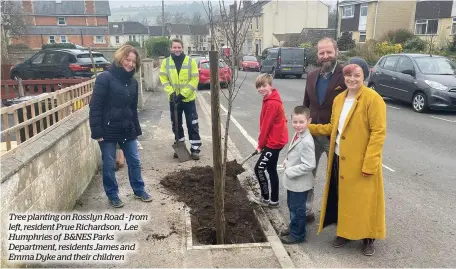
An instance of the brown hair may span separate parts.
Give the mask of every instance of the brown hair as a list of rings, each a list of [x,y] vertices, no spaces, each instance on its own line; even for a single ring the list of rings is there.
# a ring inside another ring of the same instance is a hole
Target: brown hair
[[[130,45],[124,45],[118,49],[114,54],[114,62],[117,66],[121,66],[122,65],[122,61],[126,59],[132,51],[136,56],[136,62],[135,71],[138,71],[141,65],[141,61],[140,56],[137,50],[137,49]]]
[[[183,48],[184,44],[182,40],[177,38],[175,38],[171,40],[170,46],[172,46],[172,44],[176,42],[176,43],[180,43]]]
[[[292,116],[295,115],[305,115],[309,120],[310,116],[310,109],[308,107],[301,105],[299,106],[297,106],[293,109]]]
[[[272,83],[273,79],[271,75],[266,73],[262,73],[256,78],[255,85],[257,89],[260,88],[260,87],[268,84],[272,86]]]

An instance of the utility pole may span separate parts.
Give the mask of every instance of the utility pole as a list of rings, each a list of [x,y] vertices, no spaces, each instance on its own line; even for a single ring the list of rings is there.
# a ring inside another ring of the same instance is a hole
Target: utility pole
[[[224,181],[222,160],[221,135],[220,104],[220,95],[219,72],[219,57],[217,51],[211,50],[209,53],[210,67],[211,101],[212,131],[213,153],[213,165],[214,187],[215,208],[216,226],[216,234],[217,244],[224,244],[225,240],[225,226],[224,203],[224,192],[225,194],[224,185],[225,187]]]
[[[162,36],[165,37],[165,20],[164,5],[164,0],[162,0]]]
[[[338,36],[339,20],[339,0],[337,0],[336,7],[336,17],[335,32],[335,40],[337,40]]]

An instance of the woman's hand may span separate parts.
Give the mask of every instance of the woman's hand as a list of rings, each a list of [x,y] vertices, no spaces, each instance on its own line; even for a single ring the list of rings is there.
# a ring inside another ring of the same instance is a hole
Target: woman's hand
[[[103,140],[103,138],[98,138],[97,140],[98,142],[102,142]]]

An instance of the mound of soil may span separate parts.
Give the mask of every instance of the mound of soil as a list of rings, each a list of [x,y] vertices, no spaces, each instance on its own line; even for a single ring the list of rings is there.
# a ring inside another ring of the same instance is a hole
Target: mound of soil
[[[190,169],[172,173],[165,177],[161,182],[163,186],[177,195],[177,199],[191,208],[190,215],[191,213],[192,232],[201,244],[216,244],[216,231],[215,210],[214,189],[213,168],[209,166],[204,167],[194,167]],[[232,161],[227,164],[227,174],[225,186],[225,213],[226,227],[225,244],[232,244],[266,242],[266,239],[255,216],[246,192],[241,185],[235,176],[245,171],[236,161]]]

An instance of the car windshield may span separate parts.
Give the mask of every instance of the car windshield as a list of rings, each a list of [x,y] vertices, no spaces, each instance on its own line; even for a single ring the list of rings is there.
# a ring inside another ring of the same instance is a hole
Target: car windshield
[[[418,57],[420,58],[415,58],[415,60],[419,68],[423,74],[434,75],[452,75],[456,74],[456,65],[450,60],[446,58],[442,57]]]
[[[284,60],[291,61],[289,60],[303,61],[304,59],[304,50],[302,49],[282,49],[281,56],[282,60]]]
[[[76,56],[78,57],[77,58],[79,63],[91,63],[90,55],[88,54],[80,54]],[[92,55],[94,62],[109,62],[104,58],[103,54],[101,54],[93,53]]]
[[[256,62],[257,61],[256,57],[252,56],[244,56],[243,59],[245,61],[255,61]]]
[[[210,67],[210,63],[207,61],[203,62],[202,62],[200,66],[201,66],[202,69],[209,69]],[[219,64],[219,68],[222,68],[226,66],[226,64],[224,62],[220,61]]]

